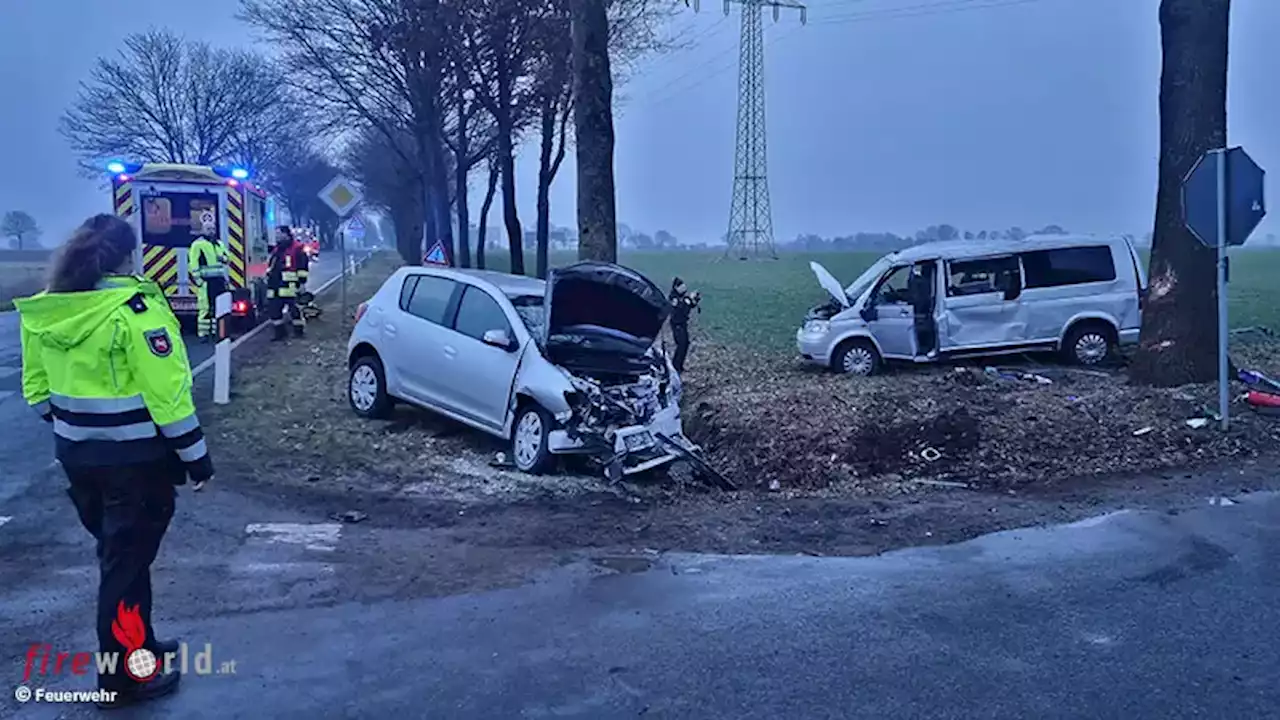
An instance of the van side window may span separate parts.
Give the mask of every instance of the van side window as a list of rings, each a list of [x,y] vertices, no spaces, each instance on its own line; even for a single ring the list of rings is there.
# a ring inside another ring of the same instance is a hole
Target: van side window
[[[1016,258],[1006,256],[966,261],[952,261],[948,263],[947,297],[956,297],[999,292],[1003,292],[1005,287],[1016,286],[1019,279],[1020,270]]]
[[[1109,246],[1102,245],[1027,252],[1021,255],[1026,275],[1026,285],[1027,289],[1055,287],[1085,283],[1114,281],[1118,277]]]
[[[871,305],[896,304],[904,304],[910,302],[909,285],[910,280],[911,266],[905,265],[893,269],[888,275],[881,280],[872,298]]]

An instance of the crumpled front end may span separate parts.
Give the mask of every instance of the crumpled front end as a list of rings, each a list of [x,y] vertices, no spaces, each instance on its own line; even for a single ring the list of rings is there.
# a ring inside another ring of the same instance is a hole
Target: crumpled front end
[[[663,353],[655,349],[649,354],[651,370],[636,377],[616,377],[597,378],[565,371],[573,387],[565,396],[572,413],[548,436],[549,449],[556,454],[589,454],[601,463],[610,477],[616,478],[660,467],[681,457],[672,445],[696,451],[697,447],[684,437],[679,404],[681,389],[680,378]]]

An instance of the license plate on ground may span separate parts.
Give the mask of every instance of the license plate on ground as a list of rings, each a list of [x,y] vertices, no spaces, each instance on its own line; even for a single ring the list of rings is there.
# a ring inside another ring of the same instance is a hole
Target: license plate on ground
[[[654,440],[649,431],[642,431],[626,435],[623,438],[625,448],[629,452],[637,451],[649,448],[654,444]]]

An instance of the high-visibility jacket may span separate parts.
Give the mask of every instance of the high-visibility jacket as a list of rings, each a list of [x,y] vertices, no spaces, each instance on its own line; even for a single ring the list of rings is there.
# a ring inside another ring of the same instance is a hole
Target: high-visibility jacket
[[[203,284],[204,279],[212,277],[228,278],[229,274],[225,250],[220,243],[208,239],[202,236],[194,240],[188,250],[187,257],[187,264],[189,276],[195,284]]]
[[[111,466],[153,462],[176,456],[184,463],[193,482],[211,478],[213,469],[192,397],[192,376],[179,324],[159,286],[141,277],[119,276],[106,278],[95,291],[66,293],[43,293],[14,301],[21,316],[22,387],[25,400],[54,427],[57,459],[67,466]]]
[[[267,276],[268,297],[295,298],[299,291],[305,288],[309,277],[309,258],[302,244],[295,241],[289,244],[277,247],[270,260]]]

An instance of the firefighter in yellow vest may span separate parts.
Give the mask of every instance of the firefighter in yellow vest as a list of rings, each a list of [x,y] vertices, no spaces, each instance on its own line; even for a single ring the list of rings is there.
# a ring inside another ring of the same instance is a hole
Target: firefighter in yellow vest
[[[202,235],[193,241],[188,251],[187,258],[188,275],[197,289],[197,335],[201,340],[216,339],[216,298],[228,290],[229,278],[226,251],[217,240],[216,223],[211,211],[202,217]]]
[[[292,324],[295,337],[303,337],[305,333],[305,318],[298,304],[298,296],[305,287],[309,278],[309,258],[289,227],[280,225],[277,229],[276,242],[272,249],[267,272],[267,295],[270,308],[270,320],[273,327],[273,341],[284,340],[288,332],[285,325]]]
[[[159,660],[159,676],[147,677],[123,662],[115,671],[99,668],[99,686],[116,694],[103,704],[111,707],[154,698],[176,690],[180,675],[164,671],[165,654],[176,652],[178,643],[158,641],[152,623],[151,567],[174,512],[175,486],[191,481],[198,491],[213,477],[213,467],[192,398],[192,376],[178,321],[159,286],[147,279],[129,275],[138,241],[128,222],[105,213],[88,219],[61,249],[47,291],[14,302],[21,316],[22,390],[27,403],[52,426],[56,455],[70,483],[68,491],[83,525],[96,539],[100,570],[96,630],[101,651],[122,658],[138,648],[149,650]]]

